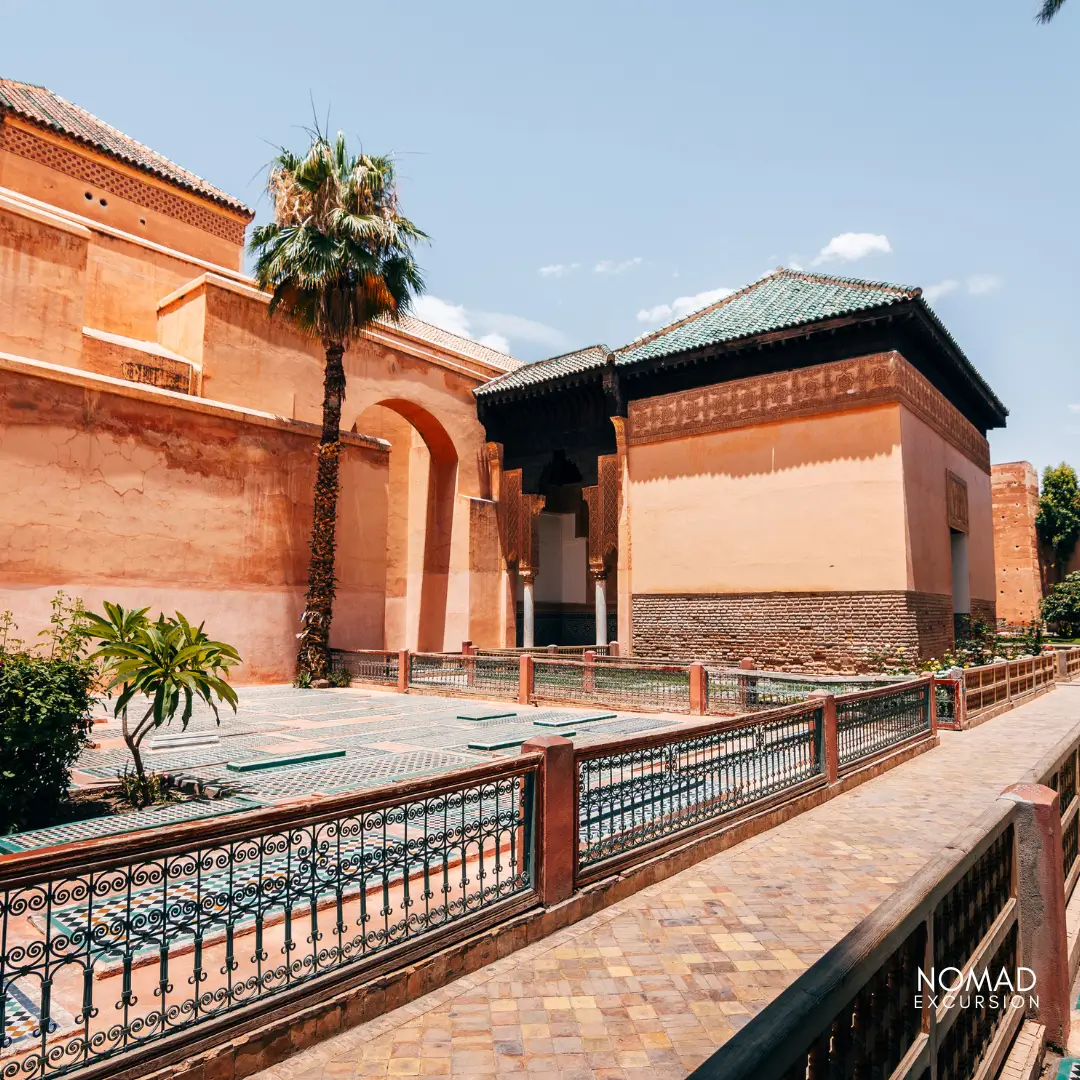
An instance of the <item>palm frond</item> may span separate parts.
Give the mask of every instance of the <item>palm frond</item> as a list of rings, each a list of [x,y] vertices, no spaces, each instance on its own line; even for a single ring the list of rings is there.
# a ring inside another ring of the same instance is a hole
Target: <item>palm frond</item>
[[[1036,16],[1036,20],[1041,23],[1049,23],[1060,10],[1064,4],[1065,0],[1044,0],[1041,8]]]

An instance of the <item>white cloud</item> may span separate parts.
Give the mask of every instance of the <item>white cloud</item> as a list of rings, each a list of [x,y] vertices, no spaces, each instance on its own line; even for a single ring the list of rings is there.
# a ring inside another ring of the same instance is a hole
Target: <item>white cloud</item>
[[[510,355],[509,341],[505,336],[497,333],[489,333],[479,338],[478,342],[496,351]]]
[[[1069,404],[1068,407],[1069,411],[1075,413],[1080,413],[1080,404]]]
[[[643,261],[642,257],[634,257],[618,262],[611,260],[603,260],[597,263],[594,268],[594,272],[598,274],[618,274],[641,264]]]
[[[568,264],[552,264],[539,268],[538,272],[541,276],[558,278],[570,273],[578,268],[580,264],[576,262]]]
[[[994,275],[988,274],[978,274],[970,276],[967,280],[967,287],[969,294],[974,296],[983,295],[994,291],[1000,287],[1002,283],[1000,278]]]
[[[559,330],[541,323],[518,316],[509,314],[480,311],[469,311],[469,318],[481,333],[501,335],[510,340],[524,341],[559,348],[566,346],[569,342],[565,335]]]
[[[660,304],[650,308],[641,309],[637,313],[637,320],[647,323],[660,323],[677,320],[691,313],[707,306],[732,294],[735,290],[721,287],[716,289],[704,291],[693,295],[678,297],[669,304]]]
[[[833,237],[813,261],[814,266],[833,261],[854,261],[876,253],[886,254],[891,253],[892,249],[888,238],[881,234],[847,232]]]
[[[926,302],[932,303],[944,296],[956,291],[959,288],[960,282],[954,279],[947,279],[938,283],[928,286],[923,289],[923,297]]]
[[[469,318],[463,305],[455,305],[430,294],[422,294],[414,299],[412,306],[412,313],[421,320],[463,337],[471,338]]]
[[[413,313],[418,318],[457,335],[474,340],[500,352],[510,353],[510,340],[542,344],[554,348],[563,348],[568,341],[561,331],[538,322],[513,315],[472,310],[429,294],[424,294],[414,300]]]

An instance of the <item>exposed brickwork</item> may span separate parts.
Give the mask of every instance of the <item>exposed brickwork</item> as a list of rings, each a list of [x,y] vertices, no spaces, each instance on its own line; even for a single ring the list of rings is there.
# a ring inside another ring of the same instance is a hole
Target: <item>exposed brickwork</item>
[[[992,626],[996,625],[997,613],[997,604],[993,601],[971,598],[971,614],[973,618],[981,620]]]
[[[1039,493],[1038,474],[1029,462],[1014,462],[991,467],[995,567],[997,598],[997,615],[1010,624],[1030,623],[1037,615],[1042,593],[1042,576],[1035,525]]]
[[[647,657],[673,656],[735,663],[749,655],[760,668],[811,671],[856,671],[876,654],[901,652],[908,660],[940,655],[953,645],[953,618],[951,596],[893,591],[883,592],[791,593],[672,595],[634,595],[633,600],[633,637],[635,654]]]

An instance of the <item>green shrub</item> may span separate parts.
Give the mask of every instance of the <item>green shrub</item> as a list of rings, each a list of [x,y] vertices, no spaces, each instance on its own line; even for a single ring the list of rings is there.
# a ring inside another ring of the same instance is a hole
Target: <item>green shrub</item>
[[[50,825],[58,819],[70,782],[70,770],[90,738],[95,670],[82,656],[81,608],[60,594],[54,602],[51,628],[42,635],[46,640],[39,655],[28,651],[10,634],[14,627],[8,612],[0,621],[0,834]]]
[[[1060,635],[1067,637],[1074,637],[1080,629],[1080,570],[1070,574],[1062,581],[1052,586],[1041,602],[1041,613],[1044,620],[1055,628]]]

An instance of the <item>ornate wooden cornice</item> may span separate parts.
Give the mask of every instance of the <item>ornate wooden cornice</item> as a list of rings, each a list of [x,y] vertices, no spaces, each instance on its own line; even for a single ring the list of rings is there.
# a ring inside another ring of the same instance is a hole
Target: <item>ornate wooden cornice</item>
[[[901,402],[980,468],[989,473],[990,462],[988,441],[943,395],[897,351],[888,352],[728,382],[630,402],[628,445],[639,445],[705,433],[892,402]]]

